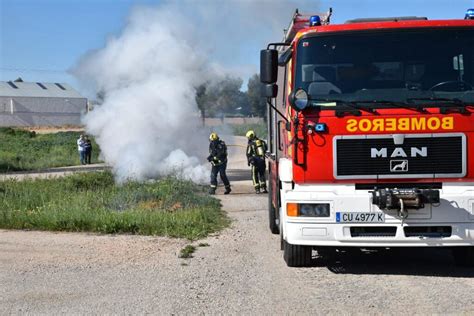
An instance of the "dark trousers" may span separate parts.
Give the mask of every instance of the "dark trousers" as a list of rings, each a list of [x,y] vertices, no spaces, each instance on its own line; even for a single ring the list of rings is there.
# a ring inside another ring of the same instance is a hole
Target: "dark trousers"
[[[87,164],[91,164],[91,151],[93,150],[85,150],[85,163]]]
[[[251,166],[252,179],[255,190],[266,189],[266,179],[265,175],[266,167],[265,160],[260,158],[255,158],[253,159],[253,163]]]
[[[226,187],[229,187],[230,185],[229,181],[226,175],[226,169],[227,163],[222,163],[222,164],[215,166],[213,164],[211,171],[211,175],[210,179],[211,187],[215,189],[217,186],[217,176],[219,172],[220,176],[220,177],[222,181]]]

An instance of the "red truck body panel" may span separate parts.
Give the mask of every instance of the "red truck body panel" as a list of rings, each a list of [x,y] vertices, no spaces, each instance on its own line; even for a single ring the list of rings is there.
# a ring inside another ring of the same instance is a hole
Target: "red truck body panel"
[[[461,114],[457,113],[447,114],[439,114],[439,109],[430,109],[434,114],[421,114],[413,111],[401,109],[393,110],[381,109],[377,111],[378,115],[365,113],[360,116],[348,115],[342,118],[336,117],[333,111],[322,111],[319,116],[309,114],[305,115],[305,124],[312,123],[325,123],[329,128],[327,133],[300,134],[300,137],[304,137],[307,146],[304,150],[300,147],[298,155],[302,155],[306,152],[307,157],[305,166],[293,165],[294,182],[299,183],[351,183],[355,181],[359,183],[388,182],[406,182],[406,179],[382,179],[378,180],[370,179],[344,180],[335,180],[333,172],[333,139],[335,135],[400,134],[429,134],[442,132],[449,133],[465,133],[468,141],[467,148],[467,158],[468,164],[466,177],[445,179],[439,178],[430,178],[410,179],[409,182],[441,182],[445,181],[454,182],[459,181],[474,182],[474,167],[472,163],[474,159],[474,107],[468,111],[472,114]],[[401,118],[403,122],[416,122],[420,128],[415,129],[403,127],[402,131],[395,125]],[[435,130],[430,128],[443,124],[443,119],[448,122],[447,129],[440,131],[441,127]],[[351,130],[358,129],[354,131],[348,131],[348,126]],[[373,121],[379,123],[374,126]],[[360,130],[359,126],[365,129]],[[429,127],[427,122],[431,122]]]
[[[286,111],[288,120],[298,115],[300,126],[305,126],[309,123],[325,123],[330,129],[325,133],[318,133],[308,134],[306,130],[299,129],[298,138],[302,139],[296,153],[299,157],[306,157],[303,165],[293,163],[293,182],[298,183],[344,183],[409,182],[413,183],[422,182],[474,182],[474,104],[467,107],[467,113],[453,113],[441,114],[439,108],[427,106],[427,113],[420,113],[414,110],[400,108],[386,109],[377,109],[375,114],[362,111],[362,115],[358,116],[348,114],[343,117],[336,117],[335,111],[331,110],[316,111],[309,109],[299,113],[290,108],[287,101]],[[465,177],[459,178],[432,178],[362,179],[341,180],[334,177],[333,148],[333,140],[336,135],[419,134],[432,134],[435,133],[465,133],[467,141],[467,173]],[[293,51],[296,52],[299,39],[315,34],[326,33],[345,33],[365,31],[375,32],[385,30],[430,29],[437,28],[441,29],[456,28],[474,28],[474,20],[408,20],[392,22],[370,22],[329,25],[301,28],[293,40],[292,45]],[[293,131],[288,133],[281,129],[284,156],[294,159],[295,149],[293,145],[294,138]],[[296,54],[292,54],[291,75],[285,83],[288,87],[287,98],[293,88],[295,74]],[[400,118],[403,123],[399,126]]]
[[[465,27],[474,27],[474,20],[406,20],[408,21],[386,22],[376,22],[354,23],[327,25],[312,27],[308,27],[300,31],[295,38],[297,39],[304,35],[315,32],[334,32],[357,31],[371,31],[378,30],[401,29],[424,28],[442,28]]]

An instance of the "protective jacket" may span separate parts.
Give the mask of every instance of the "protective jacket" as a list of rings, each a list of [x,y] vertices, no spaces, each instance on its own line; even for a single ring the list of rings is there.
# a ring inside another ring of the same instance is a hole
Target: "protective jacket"
[[[208,160],[213,166],[217,166],[223,164],[227,162],[227,147],[224,141],[217,139],[218,140],[211,141],[209,145],[209,153]]]
[[[256,137],[253,139],[248,141],[247,151],[246,156],[247,154],[248,163],[251,164],[255,164],[257,160],[265,160],[265,153],[267,150],[267,146],[265,141]]]
[[[253,184],[255,189],[256,193],[260,193],[262,189],[265,194],[267,192],[266,187],[266,179],[265,174],[266,170],[265,159],[265,153],[267,149],[266,142],[256,137],[248,140],[247,153],[248,165],[251,166],[251,172]]]

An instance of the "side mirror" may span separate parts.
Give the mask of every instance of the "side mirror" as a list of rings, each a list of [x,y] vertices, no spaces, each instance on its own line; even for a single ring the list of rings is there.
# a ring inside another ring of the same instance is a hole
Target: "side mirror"
[[[297,111],[301,111],[305,109],[308,106],[309,102],[309,97],[307,93],[304,89],[300,88],[299,89],[292,91],[289,96],[289,104]]]
[[[276,83],[277,79],[278,65],[278,51],[274,49],[268,49],[264,50],[261,50],[260,57],[260,78],[261,82],[267,84],[271,84]]]
[[[275,98],[278,94],[278,85],[274,84],[263,84],[262,87],[261,93],[262,97],[269,98]]]

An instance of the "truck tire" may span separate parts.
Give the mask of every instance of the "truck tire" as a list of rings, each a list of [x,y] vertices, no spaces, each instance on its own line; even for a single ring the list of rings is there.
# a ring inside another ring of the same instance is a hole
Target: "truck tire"
[[[281,220],[280,222],[279,227],[280,235],[279,233],[280,239],[280,250],[284,250],[284,247],[285,241],[283,237],[283,230]]]
[[[284,240],[284,259],[288,267],[305,267],[310,265],[312,261],[312,246],[293,245],[288,243]]]
[[[456,265],[470,267],[474,266],[474,247],[470,246],[466,246],[468,247],[456,247],[452,249],[452,254]]]
[[[276,222],[277,217],[276,214],[276,210],[273,206],[272,199],[272,195],[273,189],[271,183],[269,183],[268,190],[269,188],[268,197],[268,203],[269,223],[269,227],[272,234],[279,234],[279,227]]]

